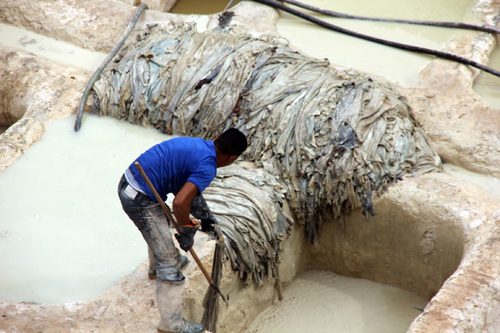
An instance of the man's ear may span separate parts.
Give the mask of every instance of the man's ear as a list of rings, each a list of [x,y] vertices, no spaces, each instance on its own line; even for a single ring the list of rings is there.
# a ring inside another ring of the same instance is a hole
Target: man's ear
[[[220,155],[220,164],[218,164],[218,167],[221,167],[228,166],[234,162],[239,156],[240,155]]]
[[[232,164],[237,158],[238,160],[239,155],[231,155],[228,160],[229,164]]]

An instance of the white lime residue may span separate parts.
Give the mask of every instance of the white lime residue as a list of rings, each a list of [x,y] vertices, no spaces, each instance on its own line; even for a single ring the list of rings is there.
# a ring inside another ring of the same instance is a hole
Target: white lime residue
[[[426,305],[427,301],[423,298],[406,291],[371,281],[340,276],[330,272],[322,271],[307,271],[296,278],[284,291],[284,301],[279,301],[258,316],[244,333],[275,333],[279,332],[296,333],[310,332],[321,333],[341,332],[346,333],[405,333],[411,323]]]
[[[134,159],[151,146],[170,137],[155,131],[110,118],[100,118],[96,116],[85,116],[81,130],[76,134],[73,129],[74,117],[50,122],[43,138],[0,175],[0,300],[56,303],[86,299],[95,296],[132,271],[147,258],[147,248],[141,234],[123,211],[117,195],[117,186],[122,173]]]
[[[474,90],[479,93],[484,101],[490,106],[496,109],[500,109],[500,77],[494,75],[486,72],[482,71],[479,75],[474,83]],[[487,65],[493,69],[500,70],[500,51],[497,49],[491,54],[489,62]]]
[[[93,71],[99,67],[108,54],[97,52],[84,49],[77,46],[48,37],[23,29],[6,24],[0,23],[0,34],[2,37],[0,41],[0,45],[22,49],[23,51],[33,53],[51,60]]]

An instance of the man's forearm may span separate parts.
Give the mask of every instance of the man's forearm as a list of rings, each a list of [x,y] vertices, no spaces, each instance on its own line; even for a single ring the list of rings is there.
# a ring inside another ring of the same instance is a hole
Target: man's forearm
[[[190,205],[180,204],[176,204],[174,201],[173,206],[173,212],[179,226],[188,226],[192,224],[190,218],[189,219],[190,211]]]
[[[192,225],[190,218],[189,219],[191,203],[193,199],[198,193],[198,189],[194,184],[190,182],[186,182],[181,189],[175,196],[173,202],[173,212],[177,221],[179,225],[184,226],[188,226]]]

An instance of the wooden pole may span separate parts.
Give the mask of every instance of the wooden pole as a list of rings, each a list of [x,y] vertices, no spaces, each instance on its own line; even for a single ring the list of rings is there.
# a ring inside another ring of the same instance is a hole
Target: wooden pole
[[[89,81],[85,89],[81,99],[77,113],[74,129],[76,132],[80,130],[83,115],[83,111],[86,104],[87,99],[91,89],[98,78],[103,71],[112,59],[118,52],[121,48],[132,31],[144,10],[148,8],[146,4],[141,4],[137,10],[132,20],[127,27],[121,38],[93,75]]]

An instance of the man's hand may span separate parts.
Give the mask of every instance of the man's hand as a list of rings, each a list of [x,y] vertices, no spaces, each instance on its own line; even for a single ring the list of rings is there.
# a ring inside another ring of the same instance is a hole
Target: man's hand
[[[199,223],[191,219],[190,218],[191,225],[185,226],[178,225],[179,231],[178,235],[176,232],[175,236],[181,248],[182,249],[187,252],[191,249],[194,243],[194,237],[197,230],[200,225]]]

